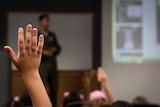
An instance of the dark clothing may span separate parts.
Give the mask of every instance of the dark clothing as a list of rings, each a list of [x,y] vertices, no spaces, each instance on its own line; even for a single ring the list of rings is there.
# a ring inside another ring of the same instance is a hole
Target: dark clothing
[[[23,107],[28,106],[32,106],[32,102],[28,93],[28,91],[26,91],[22,92],[19,96],[20,100],[19,101],[25,106]],[[15,105],[15,107],[16,107],[16,106]]]
[[[55,34],[51,32],[48,32],[46,35],[42,33],[39,33],[39,36],[41,34],[45,35],[44,38],[45,38],[44,41],[44,45],[43,49],[46,50],[47,50],[54,47],[57,49],[55,53],[52,58],[54,58],[60,53],[61,49],[59,45]],[[43,59],[43,58],[42,57],[42,59]]]
[[[49,87],[49,93],[50,99],[53,105],[55,106],[57,101],[57,97],[58,83],[58,72],[57,67],[56,56],[60,53],[61,49],[57,41],[55,34],[51,32],[48,32],[46,35],[42,33],[39,33],[39,35],[41,34],[45,35],[44,38],[44,46],[43,50],[48,50],[54,47],[55,49],[56,47],[56,51],[52,57],[46,56],[42,54],[42,57],[40,67],[39,69],[42,80],[45,85],[47,84]]]

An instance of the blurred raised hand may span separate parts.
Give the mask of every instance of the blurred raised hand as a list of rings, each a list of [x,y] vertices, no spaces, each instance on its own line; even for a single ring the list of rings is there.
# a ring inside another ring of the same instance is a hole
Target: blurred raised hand
[[[100,83],[105,92],[106,96],[108,99],[108,103],[111,104],[115,101],[113,96],[112,92],[108,83],[108,77],[106,71],[101,67],[100,66],[97,70],[97,79]]]
[[[108,77],[105,70],[101,67],[99,67],[97,71],[97,78],[98,82],[102,83],[106,83],[108,81]]]

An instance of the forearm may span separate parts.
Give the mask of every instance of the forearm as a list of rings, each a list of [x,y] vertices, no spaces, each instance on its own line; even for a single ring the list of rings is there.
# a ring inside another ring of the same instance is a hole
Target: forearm
[[[23,79],[26,87],[31,98],[33,105],[33,107],[52,107],[52,106],[51,104],[48,96],[44,86],[43,84],[40,76],[38,70],[35,72],[34,70],[34,74],[32,71],[32,74],[22,74]]]
[[[101,83],[102,86],[108,99],[109,104],[111,104],[115,101],[113,95],[109,86],[108,82],[105,82]]]
[[[42,53],[43,56],[48,56],[48,52],[47,51],[49,50],[43,50]]]
[[[42,55],[48,57],[52,57],[53,55],[53,53],[49,50],[43,50]]]

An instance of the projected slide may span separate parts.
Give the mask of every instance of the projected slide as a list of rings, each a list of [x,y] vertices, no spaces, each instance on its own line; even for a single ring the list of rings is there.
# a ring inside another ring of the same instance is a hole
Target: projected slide
[[[113,61],[116,63],[138,63],[149,62],[160,61],[160,0],[112,0],[112,53]]]

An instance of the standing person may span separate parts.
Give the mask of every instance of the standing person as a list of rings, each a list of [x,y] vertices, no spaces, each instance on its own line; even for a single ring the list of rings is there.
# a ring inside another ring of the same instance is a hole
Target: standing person
[[[50,22],[50,18],[48,14],[43,14],[39,16],[39,35],[43,34],[44,36],[44,45],[43,49],[41,62],[40,67],[40,73],[42,80],[45,85],[47,84],[49,87],[49,91],[50,99],[53,105],[56,106],[57,97],[58,83],[58,76],[57,63],[56,58],[59,54],[61,50],[61,49],[56,38],[55,34],[53,32],[49,31]]]

